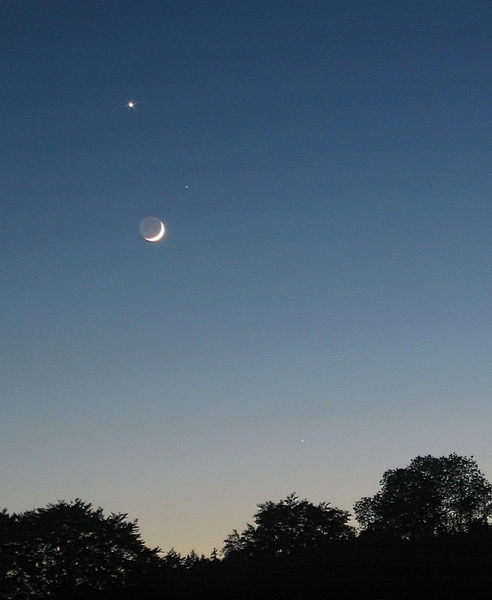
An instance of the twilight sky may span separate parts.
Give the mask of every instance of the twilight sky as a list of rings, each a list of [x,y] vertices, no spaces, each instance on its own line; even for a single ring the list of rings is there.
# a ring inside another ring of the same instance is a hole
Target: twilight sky
[[[291,492],[349,510],[362,495],[373,494],[385,469],[405,465],[418,454],[471,454],[491,480],[492,248],[492,4],[487,1],[400,2],[327,1],[54,1],[4,0],[0,5],[1,123],[0,177],[2,338],[0,445],[1,505],[18,512],[75,496],[138,520],[147,544],[209,554],[234,528],[242,529],[260,501],[277,500]],[[164,219],[169,230],[163,243],[152,246],[141,238],[138,224],[147,215]]]

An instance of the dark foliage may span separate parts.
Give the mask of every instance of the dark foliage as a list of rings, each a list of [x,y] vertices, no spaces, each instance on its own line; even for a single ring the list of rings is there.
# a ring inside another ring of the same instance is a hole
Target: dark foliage
[[[480,471],[473,457],[463,457],[454,453],[446,457],[420,456],[413,459],[408,467],[390,470],[384,473],[381,482],[381,490],[372,497],[365,497],[355,504],[354,511],[364,533],[406,540],[428,538],[450,533],[460,533],[470,531],[475,527],[486,524],[492,513],[492,486]]]
[[[68,598],[76,599],[105,597],[132,584],[137,579],[156,568],[158,564],[157,549],[147,549],[140,538],[136,522],[127,522],[125,514],[115,514],[105,517],[101,508],[93,509],[91,505],[78,499],[71,503],[64,501],[11,517],[11,525],[6,537],[2,541],[2,553],[8,553],[9,559],[4,581],[5,587],[3,598],[19,600],[27,599]]]
[[[321,550],[334,541],[349,539],[355,535],[353,528],[346,524],[350,517],[348,512],[331,507],[325,502],[315,505],[308,501],[298,499],[294,493],[277,503],[271,501],[258,505],[258,510],[254,517],[255,525],[248,524],[245,530],[240,534],[235,530],[225,541],[223,551],[225,558],[240,557],[267,556],[286,556],[306,551]]]
[[[412,542],[394,541],[390,543],[353,541],[334,542],[322,552],[311,552],[279,557],[252,557],[247,560],[223,560],[217,564],[205,563],[183,572],[169,596],[176,599],[211,600],[237,600],[248,599],[284,600],[288,599],[309,600],[328,598],[332,600],[368,599],[387,600],[453,600],[469,598],[487,600],[492,596],[492,575],[489,568],[492,563],[492,533],[483,531],[479,536],[472,534],[445,537],[426,542]]]
[[[473,459],[452,454],[441,458],[429,456],[415,458],[407,468],[387,471],[381,481],[381,490],[374,497],[360,499],[355,508],[362,530],[358,537],[347,523],[349,514],[326,503],[315,505],[292,494],[279,502],[266,502],[258,506],[253,525],[248,525],[240,535],[236,530],[225,541],[223,561],[215,548],[209,559],[192,552],[183,557],[172,549],[159,559],[158,548],[148,549],[140,538],[136,522],[128,522],[124,513],[104,516],[103,511],[79,500],[54,504],[18,515],[0,511],[0,600],[286,600],[341,599],[416,600],[455,600],[462,599],[487,600],[492,597],[492,529],[488,523],[491,504],[491,488]]]

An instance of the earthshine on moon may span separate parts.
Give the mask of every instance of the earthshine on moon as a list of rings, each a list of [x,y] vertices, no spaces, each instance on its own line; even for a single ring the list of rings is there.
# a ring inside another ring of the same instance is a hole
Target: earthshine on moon
[[[161,241],[166,233],[166,229],[164,224],[161,220],[156,217],[146,217],[141,221],[140,226],[140,232],[142,236],[146,241],[155,243]]]

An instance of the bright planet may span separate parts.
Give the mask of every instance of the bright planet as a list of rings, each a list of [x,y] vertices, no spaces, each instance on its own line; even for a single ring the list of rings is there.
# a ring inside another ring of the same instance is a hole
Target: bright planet
[[[161,220],[156,217],[146,217],[141,221],[139,229],[142,236],[146,241],[155,243],[161,241],[166,233],[166,229],[164,224]]]

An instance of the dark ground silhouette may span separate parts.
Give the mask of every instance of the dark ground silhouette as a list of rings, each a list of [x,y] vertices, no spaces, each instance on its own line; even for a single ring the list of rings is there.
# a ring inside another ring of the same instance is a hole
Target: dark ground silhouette
[[[292,494],[276,503],[271,501],[259,504],[252,522],[240,533],[234,530],[226,539],[221,553],[214,549],[210,557],[197,556],[193,551],[184,557],[172,550],[163,555],[158,548],[147,548],[141,539],[136,522],[129,522],[125,514],[104,515],[103,510],[77,499],[71,503],[63,501],[20,514],[0,513],[0,600],[65,600],[250,599],[392,599],[488,599],[492,597],[492,487],[482,474],[473,458],[452,454],[446,457],[416,457],[408,467],[386,471],[382,476],[380,492],[356,502],[354,509],[360,528],[358,532],[347,524],[351,515],[324,502],[315,505]]]

